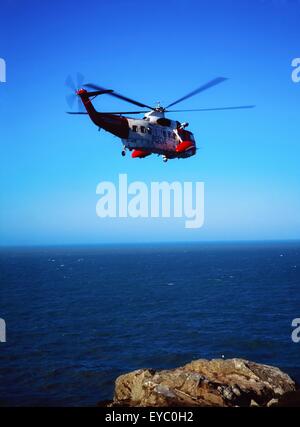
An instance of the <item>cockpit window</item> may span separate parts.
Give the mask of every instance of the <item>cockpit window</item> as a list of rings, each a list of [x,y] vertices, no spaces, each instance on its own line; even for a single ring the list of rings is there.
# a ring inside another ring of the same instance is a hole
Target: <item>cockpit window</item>
[[[194,141],[194,138],[192,134],[190,134],[192,133],[183,129],[178,129],[178,132],[182,140],[193,141]]]

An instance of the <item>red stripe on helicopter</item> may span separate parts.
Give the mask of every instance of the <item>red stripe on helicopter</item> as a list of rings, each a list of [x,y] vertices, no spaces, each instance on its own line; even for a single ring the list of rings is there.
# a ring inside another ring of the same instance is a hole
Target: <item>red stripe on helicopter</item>
[[[191,141],[182,141],[177,145],[176,150],[177,153],[182,153],[190,149],[195,147],[193,142]]]
[[[133,151],[131,156],[133,157],[131,158],[143,158],[151,154],[151,152],[146,150],[137,149]]]

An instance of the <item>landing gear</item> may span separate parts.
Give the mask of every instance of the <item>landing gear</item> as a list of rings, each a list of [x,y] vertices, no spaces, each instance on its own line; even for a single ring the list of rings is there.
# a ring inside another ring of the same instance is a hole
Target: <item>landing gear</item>
[[[163,162],[167,162],[168,160],[169,159],[165,156],[163,156]]]
[[[121,154],[123,157],[126,155],[126,149],[127,148],[123,147]]]

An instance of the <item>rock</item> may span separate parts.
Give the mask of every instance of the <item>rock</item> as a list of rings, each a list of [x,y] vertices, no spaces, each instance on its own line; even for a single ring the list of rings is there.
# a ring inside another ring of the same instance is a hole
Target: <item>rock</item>
[[[278,399],[271,399],[267,404],[268,407],[275,406],[277,406],[278,402]]]
[[[157,371],[148,369],[141,369],[118,377],[115,384],[114,401],[108,406],[140,406],[165,407],[188,406],[213,406],[222,407],[245,406],[275,406],[277,402],[285,393],[293,392],[297,389],[294,381],[286,374],[275,367],[264,365],[241,359],[217,359],[209,360],[199,359],[177,369]]]

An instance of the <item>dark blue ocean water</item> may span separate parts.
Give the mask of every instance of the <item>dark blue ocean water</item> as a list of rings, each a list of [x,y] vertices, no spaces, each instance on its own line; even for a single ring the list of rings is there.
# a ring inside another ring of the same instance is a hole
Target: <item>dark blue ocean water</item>
[[[300,315],[300,242],[278,243],[193,244],[104,247],[73,247],[21,249],[0,249],[1,288],[0,293],[0,317],[5,319],[7,324],[7,343],[0,343],[0,405],[95,405],[98,401],[112,397],[114,381],[119,374],[142,367],[165,368],[175,367],[196,358],[241,357],[260,362],[279,366],[300,379],[300,345],[291,341],[291,321]]]

